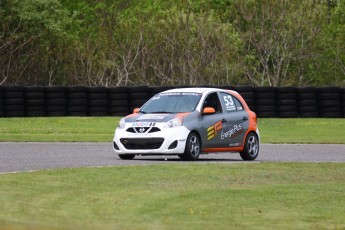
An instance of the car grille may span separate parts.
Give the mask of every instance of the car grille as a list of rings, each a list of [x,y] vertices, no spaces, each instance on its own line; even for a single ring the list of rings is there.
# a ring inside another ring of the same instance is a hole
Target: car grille
[[[159,128],[155,127],[131,127],[126,130],[127,132],[136,133],[152,133],[156,132],[161,131]]]
[[[159,149],[164,141],[164,138],[121,138],[120,141],[126,149],[137,150],[144,150],[155,149]]]

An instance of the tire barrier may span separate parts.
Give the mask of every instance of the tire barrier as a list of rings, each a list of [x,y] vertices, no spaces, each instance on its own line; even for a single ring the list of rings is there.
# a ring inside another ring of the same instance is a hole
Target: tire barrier
[[[56,117],[61,116],[67,116],[67,98],[66,94],[68,88],[64,87],[54,86],[56,87],[46,87],[46,108],[47,116],[52,116]]]
[[[255,101],[255,110],[259,118],[260,117],[266,118],[273,117],[277,117],[277,106],[276,89],[273,87],[256,87],[255,89],[254,87]]]
[[[316,88],[312,87],[300,87],[302,88],[297,88],[297,95],[299,112],[299,116],[301,117],[310,118],[315,117],[319,117],[318,100]]]
[[[163,91],[174,88],[188,87],[190,86],[174,86],[151,87],[146,86],[126,87],[109,87],[61,86],[47,87],[37,86],[33,87],[13,86],[0,86],[0,117],[12,117],[75,116],[123,116],[132,112],[134,108],[140,107],[150,98],[154,95]],[[329,118],[338,118],[345,117],[345,88],[333,87],[263,87],[241,86],[204,86],[198,87],[211,87],[228,89],[238,91],[246,101],[251,110],[257,113],[259,118],[268,118],[272,117],[283,118],[293,118],[297,117],[308,118],[318,117]]]
[[[277,106],[278,116],[282,118],[291,118],[298,117],[298,110],[297,97],[296,88],[292,87],[277,87],[276,90],[277,102]]]
[[[5,115],[5,111],[3,101],[3,92],[2,94],[3,89],[0,85],[0,117],[4,117]]]
[[[320,117],[331,118],[343,117],[342,116],[342,112],[341,103],[342,105],[341,99],[340,88],[334,87],[324,87],[322,88],[317,88],[318,96],[318,104],[320,115]]]
[[[344,117],[345,119],[345,88],[341,88],[341,96],[342,94],[341,98],[342,102],[342,107],[341,105],[342,109],[342,117]]]
[[[128,88],[126,87],[113,87],[107,89],[108,97],[109,109],[108,111],[110,116],[124,116],[130,113],[129,106],[129,99]]]

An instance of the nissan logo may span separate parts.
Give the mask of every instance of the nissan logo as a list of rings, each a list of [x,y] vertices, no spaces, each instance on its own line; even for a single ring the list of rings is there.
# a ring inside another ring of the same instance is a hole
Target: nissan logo
[[[141,133],[145,132],[145,128],[140,128],[139,131]]]

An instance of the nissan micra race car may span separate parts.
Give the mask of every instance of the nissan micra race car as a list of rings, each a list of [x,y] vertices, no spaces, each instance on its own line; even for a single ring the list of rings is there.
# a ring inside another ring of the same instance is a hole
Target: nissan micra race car
[[[135,109],[133,114],[127,116],[121,119],[115,131],[113,142],[113,148],[121,159],[132,159],[137,155],[177,155],[184,160],[197,160],[201,153],[222,152],[238,152],[243,160],[254,160],[258,157],[260,139],[256,114],[250,110],[243,98],[235,91],[210,88],[182,88],[164,91],[154,96],[149,100],[139,109]]]

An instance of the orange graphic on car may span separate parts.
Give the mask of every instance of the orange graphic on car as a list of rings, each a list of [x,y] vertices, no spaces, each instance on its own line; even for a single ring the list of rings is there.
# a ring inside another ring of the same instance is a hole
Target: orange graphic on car
[[[222,121],[219,121],[217,122],[213,125],[209,127],[208,126],[207,133],[207,140],[209,140],[215,137],[216,135],[217,137],[217,131],[221,130],[222,128]]]

